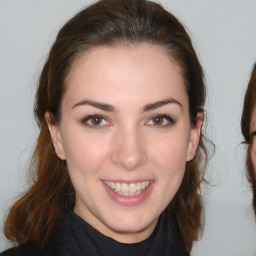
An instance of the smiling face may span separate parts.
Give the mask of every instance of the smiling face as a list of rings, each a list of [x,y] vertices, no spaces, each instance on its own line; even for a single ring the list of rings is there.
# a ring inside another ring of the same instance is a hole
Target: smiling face
[[[70,176],[76,192],[76,199],[74,211],[90,224],[102,233],[118,241],[127,243],[138,242],[145,239],[153,232],[159,216],[163,212],[177,192],[183,179],[186,163],[194,157],[198,143],[203,117],[199,115],[196,127],[191,129],[189,115],[188,98],[180,68],[161,47],[151,45],[142,44],[138,45],[93,48],[82,56],[74,63],[66,81],[66,91],[63,97],[61,108],[61,119],[58,125],[52,125],[50,118],[50,114],[46,112],[46,118],[51,134],[57,155],[62,159],[66,160]]]
[[[256,133],[253,137],[252,145],[251,156],[252,165],[254,170],[255,175],[256,173]],[[255,104],[253,109],[252,111],[250,127],[250,134],[254,132],[256,132],[256,104]]]

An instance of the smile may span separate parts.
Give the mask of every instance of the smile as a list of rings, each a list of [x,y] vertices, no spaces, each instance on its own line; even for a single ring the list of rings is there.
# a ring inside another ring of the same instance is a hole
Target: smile
[[[123,183],[116,182],[104,181],[105,184],[115,192],[122,196],[133,196],[138,195],[146,189],[150,184],[150,182],[148,181],[132,183],[131,184]]]

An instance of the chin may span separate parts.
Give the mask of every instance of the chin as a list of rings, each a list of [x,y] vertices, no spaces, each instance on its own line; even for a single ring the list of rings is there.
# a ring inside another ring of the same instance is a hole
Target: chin
[[[140,216],[135,215],[131,215],[127,214],[126,216],[119,215],[114,217],[114,215],[112,220],[111,218],[111,223],[109,223],[109,225],[111,229],[121,233],[139,233],[147,229],[154,229],[155,226],[157,222],[158,218],[149,218],[145,216],[139,215]]]

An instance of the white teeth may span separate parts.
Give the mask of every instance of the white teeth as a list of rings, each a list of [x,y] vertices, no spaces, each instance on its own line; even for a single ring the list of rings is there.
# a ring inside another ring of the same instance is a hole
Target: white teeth
[[[141,190],[141,183],[138,182],[136,185],[136,190],[139,190],[137,191]]]
[[[115,186],[115,191],[120,192],[121,191],[121,187],[120,183],[116,183]]]
[[[115,189],[115,183],[113,182],[110,183],[110,185],[112,189]],[[108,183],[109,184],[109,183]],[[109,185],[108,185],[109,186]]]
[[[129,189],[128,184],[124,183],[123,183],[121,185],[121,192],[126,193],[128,193],[128,187]]]
[[[133,183],[129,185],[129,193],[135,193],[136,191],[136,185],[137,184]]]
[[[122,183],[116,182],[104,181],[106,185],[120,195],[127,196],[131,196],[138,195],[150,185],[150,182],[148,181],[144,182],[130,183],[132,184]]]

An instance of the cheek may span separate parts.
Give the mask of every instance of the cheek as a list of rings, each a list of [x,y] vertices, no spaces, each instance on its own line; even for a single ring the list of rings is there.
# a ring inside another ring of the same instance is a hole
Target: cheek
[[[153,154],[155,161],[156,161],[163,166],[164,169],[171,170],[176,170],[176,169],[180,170],[181,168],[185,168],[188,148],[188,141],[187,137],[185,133],[181,134],[177,134],[172,136],[164,136],[153,142],[152,143],[151,151],[152,149],[151,157]]]
[[[102,164],[106,159],[108,155],[108,144],[103,140],[99,139],[95,140],[93,136],[87,136],[82,132],[72,132],[70,136],[66,134],[63,136],[66,140],[63,140],[63,146],[69,171],[70,172],[84,172],[84,176],[88,173],[92,173],[98,170]]]
[[[159,193],[155,199],[157,201],[162,197],[161,201],[164,209],[168,205],[173,198],[177,192],[180,186],[184,176],[186,165],[186,159],[187,153],[186,155],[187,150],[188,142],[180,137],[173,137],[168,139],[167,138],[160,143],[155,147],[154,154],[154,166],[156,171],[156,180],[158,185]]]
[[[152,159],[153,159],[154,168],[157,172],[156,173],[156,179],[160,189],[159,191],[160,195],[154,200],[160,200],[157,198],[164,198],[163,202],[164,206],[168,205],[175,195],[180,186],[184,176],[186,166],[186,162],[187,150],[188,142],[180,137],[171,137],[173,138],[166,139],[157,144],[157,145],[154,149],[153,155]]]

